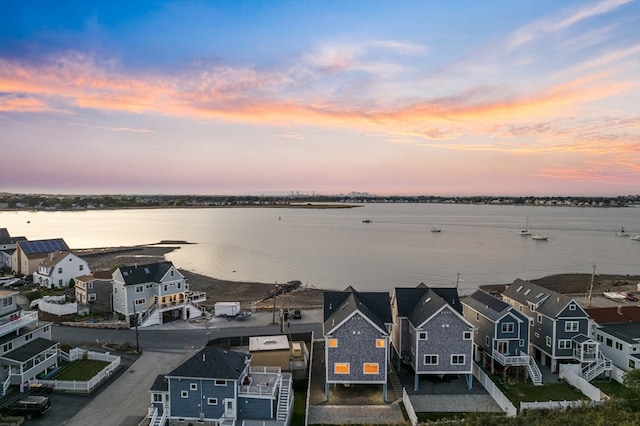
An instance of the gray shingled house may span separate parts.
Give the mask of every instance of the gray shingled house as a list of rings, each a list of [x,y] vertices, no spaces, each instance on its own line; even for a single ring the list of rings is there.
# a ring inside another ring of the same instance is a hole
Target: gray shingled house
[[[589,381],[606,371],[611,371],[611,361],[605,358],[599,348],[599,343],[590,337],[591,318],[574,299],[524,280],[517,279],[507,287],[503,294],[503,300],[533,318],[531,329],[531,342],[533,349],[529,351],[544,365],[549,365],[553,373],[559,372],[559,363],[580,363],[582,367],[582,376]]]
[[[495,373],[495,361],[505,368],[523,367],[534,384],[542,384],[542,375],[533,357],[528,354],[530,341],[529,337],[530,325],[532,319],[511,305],[481,290],[477,290],[462,300],[464,317],[475,326],[474,341],[475,359],[483,365],[490,363],[491,372]]]
[[[393,325],[392,342],[398,370],[403,362],[413,368],[415,376],[414,390],[418,391],[420,375],[465,375],[468,388],[472,387],[473,325],[462,314],[462,309],[456,288],[429,288],[424,283],[414,288],[395,288],[391,302]]]
[[[387,399],[387,368],[389,361],[389,338],[391,326],[391,316],[388,292],[359,292],[349,287],[343,291],[328,291],[324,293],[324,313],[323,332],[325,340],[325,364],[326,372],[325,399],[329,401],[330,385],[335,384],[382,384],[384,401]]]
[[[250,367],[250,357],[246,354],[213,346],[207,346],[168,374],[157,377],[150,390],[151,398],[151,406],[149,410],[150,425],[164,425],[167,420],[169,425],[199,424],[207,425],[230,426],[248,423],[253,424],[286,425],[290,421],[293,405],[293,398],[291,374],[281,372],[280,367]]]

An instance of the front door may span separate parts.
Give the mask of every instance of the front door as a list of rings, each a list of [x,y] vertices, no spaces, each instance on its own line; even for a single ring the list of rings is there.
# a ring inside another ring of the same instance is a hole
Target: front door
[[[234,401],[233,399],[226,399],[225,404],[225,417],[230,418],[235,418]]]
[[[507,354],[508,348],[508,342],[504,341],[498,341],[497,344],[497,351],[502,354]]]

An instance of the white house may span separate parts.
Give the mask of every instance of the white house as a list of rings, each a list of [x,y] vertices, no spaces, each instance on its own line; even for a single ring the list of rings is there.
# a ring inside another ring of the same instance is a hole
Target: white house
[[[595,323],[592,329],[592,337],[599,342],[601,350],[606,357],[611,360],[616,367],[626,372],[636,369],[640,369],[640,306],[618,306],[617,307],[591,308],[586,310]]]
[[[114,312],[122,314],[131,325],[137,324],[141,326],[147,326],[159,324],[176,319],[188,319],[201,316],[202,312],[196,304],[206,300],[206,294],[202,292],[189,292],[187,280],[174,266],[171,262],[165,261],[158,263],[120,267],[113,272],[113,306]]]
[[[69,286],[70,281],[76,277],[86,275],[91,272],[88,263],[83,259],[68,251],[58,251],[50,253],[46,259],[42,260],[38,266],[37,271],[33,273],[33,282],[41,286],[52,288],[60,288]]]

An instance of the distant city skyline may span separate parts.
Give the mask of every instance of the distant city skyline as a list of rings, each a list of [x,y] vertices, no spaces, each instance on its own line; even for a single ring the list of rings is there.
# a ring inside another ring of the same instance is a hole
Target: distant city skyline
[[[328,196],[356,192],[384,195],[608,196],[637,194],[640,183],[640,11],[638,0],[562,1],[379,1],[166,1],[70,1],[60,5],[38,0],[28,1],[4,1],[0,18],[0,192],[47,194],[120,194],[285,195],[296,191]]]

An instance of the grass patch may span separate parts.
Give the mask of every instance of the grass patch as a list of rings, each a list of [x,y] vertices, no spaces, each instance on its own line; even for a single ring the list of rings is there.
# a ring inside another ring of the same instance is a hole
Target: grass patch
[[[590,383],[598,388],[607,395],[611,397],[618,397],[622,398],[627,396],[628,390],[625,386],[615,381],[616,380],[606,381],[603,380],[599,381],[595,380]]]
[[[503,383],[497,384],[500,389],[511,402],[518,408],[521,402],[529,402],[564,401],[583,400],[588,399],[579,390],[565,382],[551,383],[546,383],[540,387],[528,382],[524,383],[507,384]]]
[[[291,424],[294,425],[301,424],[299,425],[305,424],[306,404],[306,391],[296,390],[294,393],[294,402],[292,418]]]
[[[93,378],[109,364],[108,362],[95,360],[90,360],[79,360],[67,363],[60,368],[51,378],[51,380],[83,381],[87,381]]]

